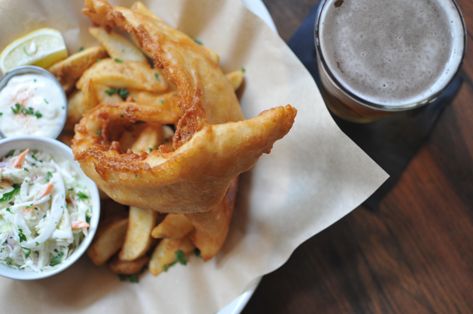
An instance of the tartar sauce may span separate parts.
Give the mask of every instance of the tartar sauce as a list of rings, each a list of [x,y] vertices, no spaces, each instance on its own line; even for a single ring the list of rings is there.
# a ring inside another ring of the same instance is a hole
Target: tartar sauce
[[[51,137],[56,137],[63,127],[66,111],[63,92],[60,86],[50,78],[44,75],[38,74],[23,74],[12,77],[0,92],[0,129],[4,136],[9,137],[23,135],[31,135]]]
[[[49,269],[61,263],[73,253],[88,232],[92,211],[91,198],[86,186],[69,161],[57,161],[50,155],[44,152],[26,149],[22,151],[18,150],[10,152],[0,159],[0,262],[14,268],[36,271],[41,271]]]

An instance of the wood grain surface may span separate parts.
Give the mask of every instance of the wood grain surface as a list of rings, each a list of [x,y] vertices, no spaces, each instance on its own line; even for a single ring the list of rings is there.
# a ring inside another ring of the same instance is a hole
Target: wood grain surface
[[[473,313],[473,0],[459,0],[467,27],[469,44],[460,74],[465,80],[453,104],[445,110],[429,139],[413,159],[396,186],[383,200],[378,211],[372,212],[360,207],[343,219],[300,246],[284,266],[264,278],[243,313],[463,313]],[[264,0],[275,21],[281,36],[287,41],[317,1],[313,0]]]

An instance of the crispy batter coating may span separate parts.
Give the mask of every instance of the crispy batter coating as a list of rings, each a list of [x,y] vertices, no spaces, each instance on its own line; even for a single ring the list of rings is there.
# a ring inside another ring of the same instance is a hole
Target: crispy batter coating
[[[138,122],[159,125],[169,124],[167,107],[151,106],[127,102],[112,104],[102,104],[87,112],[76,128],[73,143],[73,151],[86,174],[93,179],[104,192],[117,202],[128,205],[168,213],[190,214],[210,211],[222,201],[232,181],[241,173],[250,169],[263,153],[269,153],[274,142],[286,135],[292,126],[296,115],[296,109],[289,105],[268,110],[253,119],[241,121],[243,117],[231,83],[225,76],[208,49],[197,44],[186,35],[172,28],[153,15],[141,4],[135,4],[131,9],[111,6],[106,0],[86,0],[84,12],[94,23],[109,28],[117,28],[130,34],[146,55],[151,58],[166,79],[175,89],[180,116],[171,144],[163,144],[156,151],[136,153],[123,151],[118,141],[123,130]]]
[[[76,132],[73,142],[73,151],[87,175],[92,178],[104,192],[119,203],[171,213],[190,213],[207,211],[222,199],[232,179],[251,168],[263,153],[269,153],[274,142],[284,136],[292,126],[297,111],[291,106],[273,108],[252,119],[236,122],[213,125],[206,125],[189,140],[176,150],[169,153],[154,152],[137,154],[130,152],[124,153],[114,149],[113,141],[108,140],[109,129],[115,124],[126,125],[138,121],[153,123],[160,123],[159,115],[153,109],[147,110],[132,103],[125,103],[112,106],[100,105],[87,113],[76,128]]]
[[[213,124],[241,120],[243,116],[232,86],[225,76],[208,49],[198,44],[191,38],[185,34],[171,27],[148,11],[142,4],[137,3],[130,9],[118,6],[114,7],[104,0],[86,0],[83,12],[96,24],[110,28],[117,28],[130,34],[146,55],[152,59],[156,67],[162,70],[167,80],[175,85],[180,97],[179,105],[184,113],[178,124],[178,129],[174,137],[174,148],[178,147],[188,140],[194,133],[203,127],[205,123]]]

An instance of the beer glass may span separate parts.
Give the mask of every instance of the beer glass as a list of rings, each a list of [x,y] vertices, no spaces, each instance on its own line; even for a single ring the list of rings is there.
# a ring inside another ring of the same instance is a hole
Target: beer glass
[[[465,52],[466,34],[463,18],[457,4],[452,0],[325,0],[320,4],[315,25],[315,40],[317,55],[317,64],[322,85],[322,91],[328,108],[336,115],[346,120],[363,123],[370,122],[391,114],[416,108],[432,103],[450,83],[459,69]]]

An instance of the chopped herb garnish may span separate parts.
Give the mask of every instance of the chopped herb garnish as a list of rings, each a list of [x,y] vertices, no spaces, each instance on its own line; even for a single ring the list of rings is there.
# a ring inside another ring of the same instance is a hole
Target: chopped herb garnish
[[[37,157],[35,152],[34,151],[31,155],[31,156],[35,161],[39,161]]]
[[[90,224],[91,218],[91,213],[89,209],[86,213],[86,222]]]
[[[162,98],[160,101],[160,104],[164,104],[165,102],[164,98],[163,100]]]
[[[0,199],[0,202],[6,202],[12,200],[15,195],[20,191],[20,186],[16,184],[14,184],[12,190],[3,194]]]
[[[113,60],[117,63],[123,63],[123,60],[119,59],[120,58],[116,58]]]
[[[0,116],[3,116],[3,114],[4,113],[0,112]]]
[[[119,274],[118,277],[120,281],[126,281],[132,283],[137,283],[139,282],[139,278],[138,275],[134,274],[135,275],[127,275]]]
[[[115,94],[119,95],[122,99],[122,100],[126,100],[129,94],[129,91],[125,88],[110,88],[106,90],[105,89],[105,93],[109,96],[111,96]]]
[[[9,208],[8,206],[6,209],[7,212],[12,213],[11,210],[10,206]]]
[[[47,183],[48,182],[51,180],[51,179],[53,175],[50,171],[48,171],[45,178]]]
[[[78,52],[80,52],[84,50],[84,47],[81,46],[78,50]]]
[[[19,241],[22,242],[26,241],[27,239],[21,228],[18,228],[18,231]]]
[[[181,264],[182,265],[186,265],[187,263],[187,258],[185,254],[182,250],[179,250],[175,252],[177,262]]]
[[[31,253],[31,249],[22,247],[25,258],[28,258],[29,257]]]
[[[241,67],[241,72],[245,73],[246,71],[247,70],[243,67]]]
[[[15,150],[11,150],[9,151],[8,151],[6,155],[3,157],[8,158],[14,155],[15,154]]]
[[[160,79],[160,74],[159,73],[155,73],[154,75],[155,79],[159,81]]]
[[[9,257],[8,256],[5,260],[6,264],[8,265],[12,265],[13,263],[13,259],[12,259]]]
[[[105,93],[109,96],[111,96],[117,93],[117,89],[115,88],[110,88],[106,90],[105,89]]]
[[[39,246],[39,242],[35,242],[35,246]]]
[[[15,114],[19,114],[21,111],[22,106],[18,103],[16,103],[14,107],[11,107],[12,112]]]
[[[199,45],[203,45],[203,43],[200,39],[196,38],[194,38],[194,42],[198,44]]]
[[[59,252],[51,258],[49,266],[55,266],[61,263],[63,259],[64,254],[61,250],[61,252]]]
[[[124,101],[128,97],[129,93],[127,89],[123,88],[119,88],[117,91],[117,93]]]
[[[88,195],[82,192],[78,192],[77,195],[80,200],[84,200],[89,198]]]
[[[102,129],[101,131],[100,129],[96,131],[96,135],[99,136],[103,135],[102,134]]]
[[[25,115],[33,115],[38,119],[42,117],[42,113],[38,111],[36,111],[31,107],[26,108],[18,103],[17,103],[12,107],[11,108],[12,112],[16,115],[20,114]]]
[[[148,148],[148,153],[151,153],[153,150],[153,148],[151,147]]]
[[[45,98],[43,98],[43,101],[47,104],[49,104],[48,100]]]
[[[171,263],[163,266],[163,270],[166,272],[168,271],[170,267],[174,266],[176,263],[176,261],[175,261]]]

